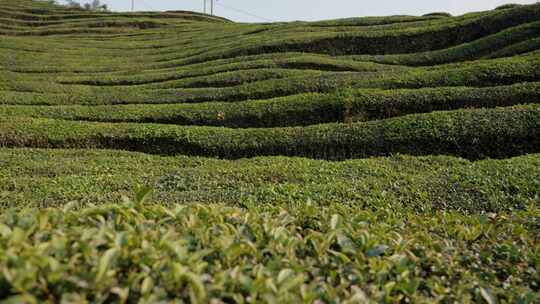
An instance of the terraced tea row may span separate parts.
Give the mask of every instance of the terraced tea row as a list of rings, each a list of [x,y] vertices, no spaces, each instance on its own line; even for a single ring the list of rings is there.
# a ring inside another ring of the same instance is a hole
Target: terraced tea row
[[[457,210],[468,213],[501,212],[525,208],[530,204],[537,202],[540,183],[540,154],[535,154],[502,160],[485,160],[472,162],[458,158],[439,156],[417,157],[398,155],[386,158],[375,158],[334,162],[299,158],[267,157],[230,161],[186,156],[164,157],[131,152],[83,150],[0,149],[0,208],[46,207],[61,206],[72,201],[99,204],[120,201],[122,196],[131,196],[136,185],[148,185],[154,189],[153,200],[162,203],[223,203],[237,206],[251,203],[262,206],[281,205],[298,206],[299,210],[310,200],[316,207],[334,203],[352,206],[366,210],[379,210],[387,207],[393,210],[405,210],[430,213],[439,210]]]
[[[451,62],[472,60],[485,57],[490,57],[509,56],[535,50],[539,48],[532,46],[527,49],[519,49],[521,45],[529,44],[537,39],[540,34],[540,22],[533,22],[505,30],[469,43],[446,49],[419,53],[414,53],[398,55],[381,55],[377,56],[369,55],[360,55],[348,57],[362,61],[370,61],[387,64],[414,65],[429,65],[442,64]]]
[[[283,155],[335,159],[359,158],[397,153],[404,153],[416,155],[443,154],[456,155],[472,159],[491,157],[507,157],[540,151],[540,107],[535,105],[487,110],[468,110],[412,115],[384,120],[360,123],[319,125],[308,127],[262,129],[232,129],[205,127],[185,127],[168,125],[127,123],[111,124],[28,118],[0,118],[0,146],[9,147],[72,148],[104,148],[140,151],[149,153],[199,155],[229,158],[239,158],[266,155]]]
[[[4,104],[105,104],[176,103],[218,101],[239,101],[253,99],[261,99],[284,96],[306,92],[332,92],[346,87],[396,89],[401,88],[416,88],[446,86],[496,86],[528,81],[536,81],[538,76],[540,57],[536,55],[516,57],[474,62],[474,64],[461,64],[399,71],[361,72],[325,72],[294,70],[289,71],[279,70],[259,70],[251,72],[240,71],[206,76],[187,78],[140,86],[102,87],[79,85],[48,84],[38,80],[24,80],[25,76],[11,74],[1,86],[4,90],[0,102]],[[271,79],[256,81],[257,77],[272,77],[280,74],[283,79]],[[197,88],[180,88],[185,85],[197,86]],[[206,85],[222,86],[224,87],[200,87]],[[255,82],[246,83],[251,77]],[[46,103],[39,101],[46,99]]]
[[[10,147],[100,148],[123,149],[162,154],[184,154],[234,158],[264,155],[282,155],[340,159],[406,153],[418,155],[447,154],[469,158],[506,157],[538,152],[538,118],[540,54],[532,41],[539,37],[540,5],[515,6],[454,17],[437,14],[419,17],[357,18],[330,21],[265,24],[237,24],[226,20],[189,12],[145,13],[113,13],[77,11],[42,3],[37,8],[31,0],[12,6],[9,0],[0,3],[0,24],[8,29],[0,43],[0,102],[2,145]],[[20,37],[16,35],[33,33],[47,36]],[[72,31],[63,35],[51,35],[51,31]],[[120,31],[116,35],[96,31]],[[137,26],[148,22],[146,29]]]
[[[82,106],[72,105],[50,106],[18,105],[0,107],[0,117],[21,117],[46,118],[78,121],[158,123],[185,125],[197,125],[222,126],[235,128],[299,126],[333,122],[356,122],[383,119],[410,114],[464,108],[490,108],[516,105],[522,103],[540,104],[540,83],[534,82],[505,86],[480,88],[458,87],[428,88],[412,90],[408,89],[396,90],[379,90],[345,89],[337,93],[317,94],[319,93],[299,94],[286,97],[265,100],[238,102],[219,102],[190,104],[122,105]],[[42,100],[49,100],[47,96],[41,95]]]

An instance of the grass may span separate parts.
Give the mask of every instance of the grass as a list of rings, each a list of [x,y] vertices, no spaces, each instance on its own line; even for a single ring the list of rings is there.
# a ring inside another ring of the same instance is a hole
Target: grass
[[[539,249],[540,193],[540,64],[539,39],[540,5],[504,5],[494,10],[454,16],[441,12],[418,16],[367,17],[320,21],[244,24],[213,16],[186,11],[120,13],[73,10],[44,1],[0,0],[0,303],[154,303],[158,302],[227,303],[540,303]]]

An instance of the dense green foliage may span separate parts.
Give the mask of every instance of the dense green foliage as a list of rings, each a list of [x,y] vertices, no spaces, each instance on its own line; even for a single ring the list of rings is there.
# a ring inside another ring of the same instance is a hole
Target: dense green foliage
[[[454,211],[425,216],[382,207],[375,212],[349,205],[337,204],[321,207],[310,204],[295,207],[253,206],[247,210],[220,205],[194,206],[143,206],[145,192],[140,192],[136,199],[127,203],[88,208],[81,211],[73,211],[74,203],[62,210],[52,209],[7,213],[0,216],[0,267],[4,270],[0,280],[0,297],[9,297],[8,303],[67,302],[134,302],[152,303],[173,298],[193,303],[220,302],[311,303],[315,301],[353,303],[386,303],[478,302],[534,303],[538,300],[540,244],[538,240],[540,212],[536,207],[510,213],[465,216]]]
[[[521,4],[515,4],[509,3],[511,4],[506,4],[496,7],[495,10],[511,9],[514,8],[521,6]]]
[[[434,12],[432,13],[425,14],[422,16],[429,17],[433,17],[431,16],[440,17],[449,17],[453,16],[449,13],[445,12]]]
[[[442,12],[415,16],[370,17],[308,22],[241,24],[219,17],[183,11],[119,13],[66,8],[48,1],[0,0],[0,302],[15,303],[155,302],[232,303],[540,303],[540,295],[540,41],[540,5],[504,5],[495,10],[454,16]],[[146,189],[128,200],[139,185]]]
[[[540,176],[540,155],[536,154],[501,160],[485,160],[473,162],[453,157],[439,156],[416,157],[403,155],[389,157],[333,162],[300,158],[272,157],[262,157],[234,161],[182,156],[164,157],[130,152],[78,150],[0,149],[0,206],[4,209],[28,207],[45,207],[60,206],[74,200],[84,204],[98,204],[121,201],[121,197],[131,195],[135,185],[147,185],[155,190],[154,197],[157,201],[168,204],[181,203],[224,203],[237,206],[249,203],[272,205],[286,203],[304,204],[307,200],[321,206],[330,203],[342,203],[375,210],[390,203],[401,210],[428,212],[439,210],[457,210],[467,213],[499,212],[525,208],[529,203],[539,202]]]
[[[300,94],[265,100],[251,100],[239,102],[213,102],[186,104],[115,105],[112,112],[111,107],[106,105],[90,106],[67,105],[51,106],[16,105],[0,107],[0,117],[26,117],[89,121],[114,122],[162,123],[184,125],[207,125],[239,128],[246,127],[278,127],[306,125],[331,122],[352,122],[382,119],[409,114],[465,108],[487,108],[516,105],[522,103],[540,103],[540,83],[533,82],[504,86],[479,88],[467,87],[452,87],[388,90],[345,89],[334,93],[322,93]]]
[[[467,110],[411,115],[385,120],[344,124],[327,124],[293,128],[230,129],[225,128],[123,123],[116,124],[104,123],[76,122],[58,120],[27,118],[0,118],[0,147],[83,148],[103,148],[129,150],[151,153],[196,155],[232,158],[254,157],[260,155],[283,155],[333,159],[343,159],[403,153],[416,155],[439,154],[456,155],[472,159],[491,157],[506,157],[540,151],[540,105],[529,105],[488,110]]]
[[[380,63],[414,65],[430,65],[469,60],[484,57],[499,57],[498,53],[501,48],[510,48],[538,37],[540,34],[540,22],[534,22],[514,27],[472,42],[445,49],[416,53],[393,55],[360,55],[345,57],[364,61],[371,61]],[[523,53],[516,50],[514,54],[518,54]],[[507,51],[507,56],[512,54]]]

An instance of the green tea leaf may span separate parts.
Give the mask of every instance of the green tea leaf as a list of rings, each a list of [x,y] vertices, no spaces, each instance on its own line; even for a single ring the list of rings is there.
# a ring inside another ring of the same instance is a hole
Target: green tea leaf
[[[480,292],[484,300],[489,304],[497,304],[497,302],[496,298],[489,289],[481,287],[480,288]]]
[[[110,248],[105,252],[99,260],[97,272],[95,279],[96,283],[97,283],[101,282],[104,278],[106,273],[109,269],[113,260],[116,256],[118,253],[118,249],[116,248]]]

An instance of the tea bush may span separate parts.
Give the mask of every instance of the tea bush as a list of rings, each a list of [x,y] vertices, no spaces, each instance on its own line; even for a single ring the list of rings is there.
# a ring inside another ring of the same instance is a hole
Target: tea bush
[[[417,16],[364,17],[312,22],[237,23],[215,16],[185,11],[120,13],[74,10],[45,1],[0,0],[0,303],[298,303],[540,303],[539,275],[540,169],[540,4],[503,6],[495,10],[455,16],[439,13]]]
[[[379,303],[448,301],[453,302],[473,302],[532,303],[538,301],[538,224],[540,213],[537,207],[511,213],[466,216],[452,211],[426,216],[383,208],[376,212],[339,204],[320,207],[309,204],[295,207],[251,206],[244,209],[217,205],[174,205],[169,207],[144,205],[144,191],[137,198],[122,204],[107,205],[75,211],[73,203],[62,209],[27,210],[19,213],[5,213],[0,216],[0,296],[10,302],[133,302],[153,303],[173,299],[192,303],[213,302],[342,302],[346,303],[367,302]]]

